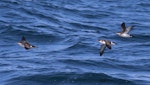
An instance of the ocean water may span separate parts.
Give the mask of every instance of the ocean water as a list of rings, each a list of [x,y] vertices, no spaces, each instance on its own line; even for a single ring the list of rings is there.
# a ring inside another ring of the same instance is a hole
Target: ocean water
[[[0,78],[0,85],[150,85],[150,23],[149,25],[150,17],[150,4],[149,0],[1,0],[0,3]],[[127,27],[128,26],[135,25],[134,29],[130,33],[134,38],[123,38],[116,35],[115,33],[121,31],[120,24],[125,21]],[[99,55],[99,51],[101,44],[97,41],[102,39],[110,40],[117,43],[111,50],[106,49],[104,55],[100,57]],[[25,36],[28,42],[38,47],[28,50],[26,50],[17,44],[21,39],[22,36]]]

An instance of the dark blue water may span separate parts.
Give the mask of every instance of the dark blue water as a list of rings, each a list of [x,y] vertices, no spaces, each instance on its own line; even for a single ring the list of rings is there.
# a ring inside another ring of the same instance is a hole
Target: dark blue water
[[[150,4],[149,0],[1,0],[0,3],[0,78],[0,85],[150,85],[150,18]],[[121,31],[120,24],[123,22],[125,22],[127,26],[135,25],[134,29],[130,33],[135,37],[131,38],[121,38],[114,33]],[[117,43],[117,45],[113,46],[112,50],[106,49],[104,54],[101,58],[99,55],[100,43],[96,41],[100,39],[106,39],[111,40]],[[38,47],[30,50],[26,50],[16,44],[20,41],[22,36],[25,36],[29,42]]]

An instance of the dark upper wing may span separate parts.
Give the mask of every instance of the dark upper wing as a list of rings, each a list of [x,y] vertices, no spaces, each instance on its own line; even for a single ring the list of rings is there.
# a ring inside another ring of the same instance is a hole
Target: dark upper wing
[[[107,48],[111,49],[111,43],[112,42],[108,41],[106,43]]]
[[[30,45],[26,40],[26,39],[23,35],[21,42],[25,47],[29,47]]]
[[[101,44],[100,52],[100,56],[102,56],[106,47],[106,45],[104,43],[102,46]]]
[[[127,28],[125,32],[125,33],[129,33],[130,31],[134,26],[131,26]]]
[[[126,27],[124,22],[121,24],[122,32],[125,32],[126,31]]]
[[[26,39],[23,35],[22,40],[22,41],[26,41]]]

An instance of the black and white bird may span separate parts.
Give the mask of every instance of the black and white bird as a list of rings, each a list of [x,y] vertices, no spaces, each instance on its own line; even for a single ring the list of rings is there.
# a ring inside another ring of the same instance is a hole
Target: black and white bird
[[[121,25],[122,31],[121,32],[117,32],[116,34],[122,37],[128,38],[129,37],[133,37],[129,34],[128,34],[134,26],[129,26],[131,27],[126,28],[124,21]]]
[[[110,49],[111,49],[111,45],[115,45],[115,43],[111,41],[107,40],[99,40],[99,41],[102,45],[101,46],[99,54],[100,52],[100,56],[102,56],[106,47]]]
[[[27,42],[25,37],[23,36],[20,42],[17,43],[22,47],[23,47],[27,50],[31,48],[35,48],[36,47],[32,45]]]

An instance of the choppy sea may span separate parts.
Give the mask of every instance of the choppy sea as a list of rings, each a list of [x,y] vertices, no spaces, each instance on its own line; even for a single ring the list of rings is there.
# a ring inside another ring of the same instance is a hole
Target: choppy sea
[[[150,0],[1,0],[0,3],[0,85],[150,85]],[[106,49],[104,55],[99,57],[99,52],[101,44],[97,41],[101,39],[110,40],[117,43],[111,50]],[[133,25],[134,25],[133,30],[129,33],[134,36],[131,38],[123,38],[116,35],[115,33],[121,31],[120,23],[125,22],[127,27]],[[38,47],[36,48],[26,50],[17,44],[21,39],[22,36],[26,37],[27,41],[34,45]]]

